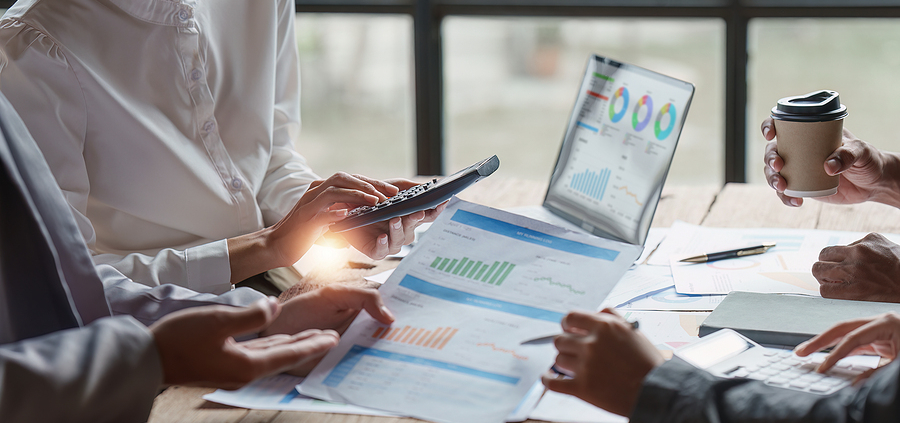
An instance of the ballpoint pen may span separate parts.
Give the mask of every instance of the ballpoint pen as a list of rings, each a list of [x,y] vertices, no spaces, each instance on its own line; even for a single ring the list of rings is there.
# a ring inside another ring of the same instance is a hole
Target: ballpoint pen
[[[556,334],[548,335],[530,339],[521,342],[520,345],[540,345],[547,344],[553,341],[553,339],[562,334],[558,333]],[[636,321],[628,321],[629,325],[635,330],[639,328],[639,322],[635,320]]]
[[[771,243],[720,252],[704,254],[686,258],[679,260],[680,262],[697,263],[711,262],[712,261],[727,259],[760,254],[764,253],[776,245],[775,243]]]

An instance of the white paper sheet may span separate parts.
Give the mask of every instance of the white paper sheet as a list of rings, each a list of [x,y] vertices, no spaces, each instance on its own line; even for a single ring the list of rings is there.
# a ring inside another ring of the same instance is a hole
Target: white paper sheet
[[[392,416],[392,414],[357,406],[322,401],[300,394],[295,388],[304,378],[287,375],[277,375],[255,381],[240,389],[231,391],[219,389],[212,393],[203,396],[205,400],[232,406],[251,409],[276,410],[306,411],[330,413],[368,415],[381,416]]]
[[[791,293],[818,295],[818,283],[811,273],[811,266],[815,263],[822,248],[832,245],[843,245],[862,238],[866,233],[836,231],[765,228],[718,228],[702,227],[677,222],[650,261],[668,259],[677,292],[681,294],[726,294],[735,290],[752,292]],[[776,246],[763,254],[703,263],[679,263],[680,259],[689,256],[763,244],[774,241]]]
[[[339,345],[332,350],[300,386],[301,393],[320,398],[386,410],[435,421],[460,422],[499,422],[512,412],[555,358],[556,352],[552,345],[520,346],[520,341],[559,330],[559,320],[571,309],[594,310],[638,256],[641,248],[569,231],[526,218],[454,199],[428,232],[379,291],[397,319],[391,327],[380,324],[363,312],[344,334]]]
[[[636,311],[640,310],[647,311],[713,311],[724,299],[726,295],[685,295],[677,293],[673,285],[663,290],[620,306],[617,308],[621,310]]]
[[[629,269],[616,285],[603,302],[602,307],[621,307],[638,300],[645,298],[674,287],[674,280],[668,267],[658,266],[638,265]]]

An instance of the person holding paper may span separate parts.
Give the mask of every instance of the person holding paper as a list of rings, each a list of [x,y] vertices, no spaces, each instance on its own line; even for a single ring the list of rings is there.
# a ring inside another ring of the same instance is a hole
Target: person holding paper
[[[134,283],[108,264],[95,266],[64,197],[39,150],[9,102],[0,93],[0,376],[0,422],[146,422],[158,389],[169,384],[191,384],[235,388],[263,376],[285,370],[308,368],[338,342],[338,335],[362,308],[385,325],[393,320],[377,291],[339,286],[325,288],[292,298],[283,305],[248,288],[239,288],[222,295],[202,294],[174,285],[151,287]],[[233,337],[257,333],[262,337],[237,343]]]
[[[841,323],[796,348],[796,354],[805,356],[829,346],[836,346],[817,370],[825,372],[841,358],[858,351],[875,352],[893,361],[856,386],[847,387],[831,395],[819,395],[773,387],[752,379],[720,379],[677,358],[665,361],[653,345],[638,331],[611,309],[606,309],[599,313],[572,312],[561,321],[564,333],[554,340],[559,353],[555,365],[570,374],[573,378],[557,378],[555,374],[546,374],[542,380],[548,389],[575,396],[606,410],[629,418],[632,423],[656,422],[660,423],[697,422],[851,422],[884,423],[900,421],[900,361],[894,360],[900,352],[900,315],[889,314]]]
[[[820,292],[823,297],[856,300],[900,302],[900,246],[879,234],[871,234],[846,246],[834,246],[823,249],[811,272],[820,283]],[[840,175],[840,184],[835,195],[816,198],[820,201],[838,204],[850,204],[873,201],[900,208],[900,154],[880,150],[853,135],[849,130],[843,129],[843,144],[825,161],[824,168],[828,175]],[[764,155],[766,180],[784,204],[793,207],[800,207],[804,200],[783,194],[788,184],[779,173],[785,163],[778,154],[775,127],[771,116],[762,123],[761,130],[768,143]]]
[[[148,0],[20,0],[4,14],[0,27],[0,43],[19,69],[0,73],[6,95],[19,112],[40,147],[68,201],[96,263],[112,265],[134,281],[150,286],[171,282],[199,292],[225,293],[235,284],[271,269],[291,265],[304,254],[299,238],[316,236],[320,228],[310,227],[295,212],[308,201],[306,194],[329,190],[340,206],[371,205],[417,183],[406,180],[382,181],[342,172],[321,180],[294,148],[300,134],[300,87],[298,54],[294,30],[295,8],[293,0],[210,0],[188,1]],[[414,239],[414,227],[437,216],[437,209],[363,227],[334,237],[379,260]]]

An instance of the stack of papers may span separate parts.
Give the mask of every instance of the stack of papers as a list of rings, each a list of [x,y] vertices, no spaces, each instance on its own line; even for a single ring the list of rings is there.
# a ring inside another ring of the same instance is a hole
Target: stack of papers
[[[377,276],[383,298],[398,320],[391,326],[382,325],[362,312],[340,341],[306,380],[285,376],[264,379],[237,391],[218,391],[205,399],[241,407],[377,415],[403,415],[444,422],[542,420],[564,422],[624,422],[628,421],[570,396],[544,391],[538,377],[553,363],[556,353],[552,345],[522,346],[520,341],[560,331],[559,321],[570,309],[593,310],[596,306],[617,308],[626,319],[640,321],[640,329],[665,357],[697,338],[699,325],[731,290],[800,293],[818,296],[818,284],[809,271],[824,246],[846,244],[864,237],[865,233],[810,230],[705,228],[677,221],[670,230],[654,229],[642,256],[637,247],[572,232],[505,212],[454,200],[397,269]],[[683,257],[765,243],[776,242],[776,247],[761,255],[697,264],[678,263]]]

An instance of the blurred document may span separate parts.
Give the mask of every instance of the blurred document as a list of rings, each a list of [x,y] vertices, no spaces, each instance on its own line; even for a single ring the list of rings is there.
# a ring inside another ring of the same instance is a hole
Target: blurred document
[[[556,353],[552,345],[522,346],[520,341],[560,330],[559,321],[571,309],[595,310],[638,255],[642,248],[574,232],[509,213],[454,199],[379,291],[397,320],[390,326],[382,325],[362,312],[341,339],[299,387],[301,393],[323,399],[375,408],[434,421],[459,422],[501,422],[515,410],[543,372],[553,363]]]
[[[304,378],[287,375],[276,375],[255,381],[240,389],[232,391],[220,389],[212,393],[203,396],[205,400],[231,406],[252,409],[302,411],[383,416],[392,416],[392,414],[357,406],[328,402],[314,399],[299,393],[296,387]]]

